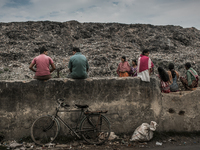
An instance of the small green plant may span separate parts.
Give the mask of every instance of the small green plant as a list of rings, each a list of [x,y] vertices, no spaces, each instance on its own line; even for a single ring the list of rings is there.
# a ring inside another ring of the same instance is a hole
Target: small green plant
[[[4,72],[5,71],[0,70],[0,74]]]

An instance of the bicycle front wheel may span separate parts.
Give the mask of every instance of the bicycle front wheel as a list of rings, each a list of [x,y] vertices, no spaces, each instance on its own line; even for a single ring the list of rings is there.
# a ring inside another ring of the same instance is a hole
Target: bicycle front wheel
[[[57,119],[56,119],[51,116],[45,116],[41,117],[34,121],[34,122],[31,128],[31,135],[32,139],[35,143],[39,145],[43,145],[53,142],[57,136],[59,132],[60,127],[58,122]]]
[[[84,140],[91,144],[95,144],[99,145],[105,142],[109,138],[110,134],[110,123],[106,117],[102,115],[96,114],[90,114],[92,115],[87,115],[82,121],[80,126],[80,130],[83,138]]]

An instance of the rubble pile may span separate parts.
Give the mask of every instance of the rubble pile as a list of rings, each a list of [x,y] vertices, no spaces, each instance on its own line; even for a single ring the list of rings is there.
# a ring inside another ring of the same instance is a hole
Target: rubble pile
[[[37,22],[22,22],[0,23],[0,80],[17,80],[32,79],[34,73],[29,70],[29,65],[35,56],[39,55],[39,47],[46,46],[49,51],[49,55],[53,60],[58,68],[62,68],[60,72],[60,77],[66,77],[69,72],[67,67],[69,59],[72,55],[72,47],[79,47],[84,55],[87,57],[90,66],[89,77],[113,76],[117,76],[116,71],[121,56],[126,56],[130,64],[132,59],[137,59],[143,49],[146,48],[151,52],[150,57],[156,66],[162,66],[166,68],[170,62],[174,62],[176,68],[183,76],[185,71],[183,64],[186,62],[190,62],[200,75],[200,58],[199,60],[200,52],[200,31],[194,28],[183,28],[179,26],[167,25],[169,26],[155,26],[147,24],[131,24],[109,23],[80,23],[76,21],[70,21],[62,23],[58,22],[42,21]],[[57,73],[53,72],[53,77],[57,77]]]

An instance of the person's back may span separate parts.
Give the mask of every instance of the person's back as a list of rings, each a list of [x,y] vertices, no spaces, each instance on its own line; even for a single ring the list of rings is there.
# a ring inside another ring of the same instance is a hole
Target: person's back
[[[169,77],[168,73],[161,67],[158,67],[158,76],[160,80],[161,86],[161,91],[165,93],[169,93],[170,92]]]
[[[53,62],[50,57],[45,55],[46,54],[40,54],[39,56],[35,57],[33,61],[36,65],[37,68],[36,73],[35,75],[37,76],[41,76],[50,75],[49,65],[53,63]]]
[[[47,49],[43,47],[42,47],[40,51],[40,55],[36,57],[32,60],[32,62],[29,67],[32,71],[36,72],[34,78],[35,79],[42,80],[46,80],[51,78],[51,71],[52,73],[55,69],[55,65],[53,64],[53,60],[48,56],[47,55]],[[49,66],[50,64],[52,68],[50,71]],[[32,67],[36,66],[36,70]]]
[[[172,78],[172,83],[170,85],[170,91],[172,92],[176,92],[180,89],[179,88],[177,81],[178,77],[177,79],[177,75],[176,73],[174,78]]]
[[[191,67],[187,70],[186,74],[188,78],[189,76],[190,78],[190,80],[193,81],[195,80],[196,82],[196,77],[198,77],[198,75],[196,71]]]
[[[184,77],[180,77],[180,79],[182,83],[186,90],[192,90],[194,88],[198,87],[198,82],[199,80],[197,72],[192,68],[190,63],[189,62],[185,64],[185,69],[187,70],[186,74],[186,78]]]
[[[87,74],[87,72],[89,68],[88,62],[85,56],[81,54],[80,50],[78,48],[74,48],[73,51],[74,56],[71,57],[69,62],[68,67],[69,68],[71,73],[70,74],[68,77],[70,78],[79,79],[84,79],[88,77]]]
[[[170,90],[171,92],[175,92],[179,90],[179,87],[177,81],[179,77],[179,73],[178,72],[174,70],[174,64],[172,63],[171,62],[168,66],[169,71],[168,72],[169,78]]]
[[[150,82],[150,75],[153,69],[154,65],[150,58],[148,57],[149,55],[149,50],[143,50],[143,51],[139,58],[138,59],[137,74],[137,76],[141,78],[142,81]]]

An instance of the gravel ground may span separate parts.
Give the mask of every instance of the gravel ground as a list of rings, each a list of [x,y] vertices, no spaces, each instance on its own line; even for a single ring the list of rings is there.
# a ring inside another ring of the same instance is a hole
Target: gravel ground
[[[1,141],[1,143],[0,150],[7,149],[16,149],[21,150],[38,149],[38,150],[42,149],[63,150],[67,149],[76,150],[80,149],[99,150],[117,150],[132,149],[137,150],[142,148],[143,149],[165,149],[172,149],[170,148],[176,149],[177,146],[178,150],[182,147],[183,149],[188,147],[188,148],[192,150],[192,146],[196,150],[196,148],[200,147],[200,134],[198,133],[175,133],[171,132],[163,133],[156,132],[152,140],[148,142],[130,142],[131,135],[130,134],[124,135],[119,136],[119,138],[114,140],[105,142],[103,145],[90,145],[85,142],[86,141],[80,140],[72,140],[75,139],[71,137],[71,139],[66,142],[67,141],[58,141],[56,142],[58,143],[47,146],[43,146],[43,147],[35,145],[29,138],[16,142],[17,141]]]

